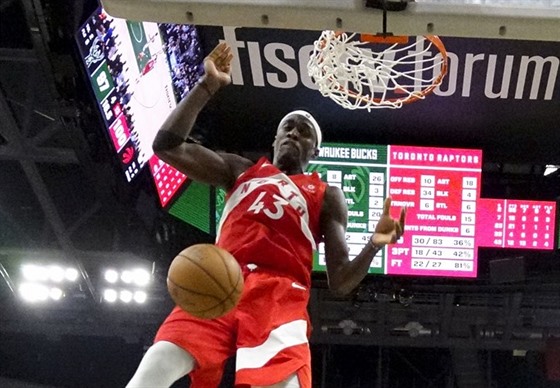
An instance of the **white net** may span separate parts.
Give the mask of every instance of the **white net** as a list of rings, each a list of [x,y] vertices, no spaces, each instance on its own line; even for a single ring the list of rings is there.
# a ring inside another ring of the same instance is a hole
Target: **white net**
[[[324,31],[314,45],[314,49],[307,66],[309,74],[317,85],[322,95],[330,98],[346,109],[361,109],[390,108],[394,109],[401,108],[403,104],[422,99],[441,83],[447,69],[447,56],[440,38],[419,36],[415,41],[409,44],[394,43],[378,52],[372,50],[373,43],[360,41],[356,34],[336,33],[332,31]]]

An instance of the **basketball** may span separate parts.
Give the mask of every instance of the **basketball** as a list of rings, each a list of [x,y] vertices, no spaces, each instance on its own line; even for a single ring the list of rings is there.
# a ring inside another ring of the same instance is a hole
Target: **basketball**
[[[234,308],[240,299],[244,283],[242,271],[236,260],[229,252],[212,244],[196,244],[185,249],[176,256],[169,267],[167,279],[167,287],[170,295],[174,302],[186,312],[198,318],[211,319],[221,317]]]

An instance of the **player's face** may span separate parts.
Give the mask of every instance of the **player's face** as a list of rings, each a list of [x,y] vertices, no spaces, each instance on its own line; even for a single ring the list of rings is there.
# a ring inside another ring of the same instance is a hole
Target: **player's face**
[[[274,144],[275,156],[275,160],[283,161],[285,163],[289,160],[293,163],[299,163],[300,166],[305,167],[309,161],[316,153],[316,146],[317,140],[315,131],[311,123],[304,116],[295,116],[285,121],[284,121],[277,131],[276,138]]]

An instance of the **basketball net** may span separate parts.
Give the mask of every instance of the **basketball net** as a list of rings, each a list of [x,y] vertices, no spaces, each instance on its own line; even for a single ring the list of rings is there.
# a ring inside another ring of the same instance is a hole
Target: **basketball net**
[[[321,36],[314,44],[314,48],[307,66],[309,73],[322,95],[330,98],[346,109],[368,109],[386,108],[397,109],[408,103],[423,99],[440,85],[447,71],[447,51],[438,36],[418,36],[414,42],[408,44],[408,37],[379,36],[353,33],[349,35],[343,32],[323,31]]]

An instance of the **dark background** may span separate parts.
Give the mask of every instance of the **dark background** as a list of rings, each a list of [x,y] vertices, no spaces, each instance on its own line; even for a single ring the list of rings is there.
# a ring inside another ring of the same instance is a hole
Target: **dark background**
[[[0,378],[0,386],[16,386],[16,380],[62,387],[124,387],[171,306],[165,288],[166,269],[174,255],[186,246],[213,238],[162,211],[147,169],[131,184],[127,184],[112,150],[74,42],[74,32],[97,7],[96,1],[4,0],[0,4],[0,118],[0,272],[5,281],[0,283]],[[484,249],[479,252],[479,277],[473,280],[368,277],[359,291],[349,298],[337,298],[328,292],[324,275],[316,273],[310,310],[315,324],[312,341],[314,382],[317,387],[558,387],[560,349],[554,338],[560,337],[560,263],[557,251],[541,252]],[[307,107],[320,119],[325,141],[480,148],[484,156],[482,197],[553,200],[560,196],[560,176],[542,177],[545,164],[560,164],[560,102],[558,77],[552,100],[487,99],[483,94],[485,73],[473,72],[471,96],[432,97],[399,110],[347,111],[300,84],[289,90],[252,86],[246,51],[239,51],[246,84],[234,85],[218,94],[201,116],[198,132],[211,146],[251,156],[270,150],[276,121],[294,107]],[[61,257],[82,267],[95,289],[99,267],[133,258],[154,264],[154,280],[150,302],[143,306],[110,307],[99,303],[84,284],[62,305],[31,308],[21,303],[9,284],[25,254],[46,257]],[[507,54],[559,56],[560,42],[500,41],[449,37],[445,46],[461,58],[467,53]],[[317,32],[301,31],[237,29],[237,40],[258,41],[262,48],[268,42],[288,42],[296,47],[313,42]],[[200,27],[202,42],[206,51],[224,36],[220,27]],[[357,325],[347,336],[341,328],[349,320]],[[425,331],[412,331],[410,322],[420,322]],[[513,356],[513,349],[527,350],[524,356]],[[231,381],[230,365],[224,385]]]

